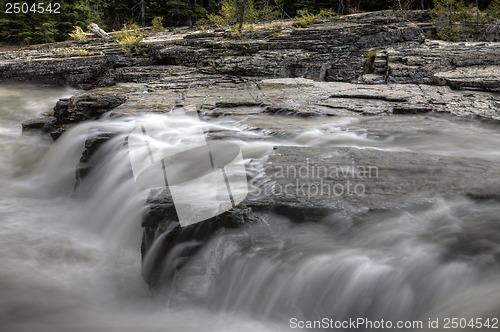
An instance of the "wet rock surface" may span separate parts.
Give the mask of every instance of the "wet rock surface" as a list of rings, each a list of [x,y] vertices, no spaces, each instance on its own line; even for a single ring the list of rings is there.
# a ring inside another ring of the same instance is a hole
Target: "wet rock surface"
[[[476,198],[493,199],[500,199],[500,181],[500,167],[497,163],[479,159],[442,156],[419,153],[384,151],[373,149],[344,148],[276,147],[269,158],[269,163],[266,167],[266,173],[275,184],[272,199],[276,211],[286,211],[294,216],[296,220],[311,221],[319,220],[317,212],[322,210],[326,215],[335,211],[360,212],[372,210],[385,210],[405,208],[433,202],[436,197],[463,195]]]
[[[217,233],[227,229],[240,229],[249,224],[264,223],[264,219],[252,213],[252,209],[243,205],[235,207],[217,216],[186,227],[180,227],[172,198],[168,189],[152,189],[147,201],[148,208],[145,214],[142,225],[144,229],[141,251],[144,260],[142,274],[147,283],[154,289],[168,286],[176,270],[180,269]]]

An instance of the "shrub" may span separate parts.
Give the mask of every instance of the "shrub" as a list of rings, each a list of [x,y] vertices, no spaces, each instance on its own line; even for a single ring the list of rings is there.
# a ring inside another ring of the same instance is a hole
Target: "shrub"
[[[221,4],[221,8],[218,15],[216,14],[208,14],[207,17],[208,22],[212,24],[218,28],[226,28],[226,27],[241,23],[250,23],[248,24],[256,23],[259,16],[259,11],[255,9],[254,2],[253,0],[222,0]],[[243,21],[239,22],[242,17]]]
[[[56,56],[61,57],[67,56],[69,54],[69,50],[67,49],[60,49],[55,51],[52,53]]]
[[[327,19],[332,19],[338,17],[338,15],[335,10],[331,9],[326,9],[322,8],[318,14],[319,19],[320,18]]]
[[[137,52],[138,50],[137,46],[139,42],[143,40],[144,36],[140,31],[140,27],[134,23],[132,24],[125,24],[123,28],[115,34],[115,41],[120,44],[124,53],[128,56],[130,55],[132,51]]]
[[[93,56],[94,54],[94,52],[81,49],[79,49],[74,51],[74,54],[78,56]]]
[[[86,35],[85,33],[80,26],[74,26],[74,28],[73,32],[69,33],[70,38],[77,41],[85,40],[86,39]]]
[[[493,0],[489,5],[487,8],[487,14],[493,19],[500,19],[500,0]]]
[[[364,58],[364,64],[363,62],[365,74],[366,73],[369,73],[373,72],[373,66],[376,56],[380,51],[380,49],[375,49],[368,51]]]
[[[461,0],[436,0],[435,6],[433,10],[433,20],[432,22],[438,37],[444,40],[457,41],[475,39],[487,21],[487,17],[482,13],[472,4],[467,5]]]
[[[227,23],[225,19],[222,16],[214,14],[209,14],[208,13],[207,18],[208,23],[213,25],[217,28],[221,29],[225,27]],[[200,22],[201,24],[201,19]]]
[[[303,28],[307,27],[313,23],[316,20],[317,16],[313,14],[309,13],[308,9],[297,10],[297,15],[295,18],[296,21],[294,25],[299,26]]]
[[[163,22],[164,18],[162,17],[157,16],[152,19],[152,24],[154,28],[153,31],[157,32],[161,32],[165,30],[164,25],[163,27]]]
[[[274,30],[282,30],[283,28],[283,26],[281,22],[274,21],[269,24],[269,29]]]

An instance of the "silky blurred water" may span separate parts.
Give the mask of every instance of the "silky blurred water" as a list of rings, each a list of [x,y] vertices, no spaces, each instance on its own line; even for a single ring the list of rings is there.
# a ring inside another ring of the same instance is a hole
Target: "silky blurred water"
[[[316,224],[295,224],[282,217],[270,215],[265,223],[245,228],[244,235],[254,241],[252,246],[243,245],[239,234],[228,231],[218,234],[193,258],[186,271],[198,270],[198,278],[180,270],[174,289],[154,297],[141,277],[141,220],[147,191],[135,186],[123,140],[134,127],[134,119],[126,118],[87,122],[72,129],[54,144],[49,139],[36,133],[22,135],[20,122],[50,111],[59,98],[75,94],[74,90],[27,86],[0,87],[0,325],[2,331],[274,331],[291,330],[289,319],[310,320],[328,318],[339,320],[361,317],[374,320],[426,320],[439,317],[497,318],[500,311],[500,204],[492,201],[475,202],[463,197],[439,201],[432,206],[352,218],[344,215],[330,215]],[[246,158],[262,158],[277,144],[346,146],[476,157],[499,161],[500,133],[490,125],[439,118],[407,117],[405,121],[394,118],[312,120],[309,130],[283,138],[266,137],[265,131],[255,131],[238,118],[211,124],[218,130],[257,136],[263,139],[238,143]],[[121,132],[99,151],[102,160],[74,195],[75,168],[89,134],[110,130]],[[158,115],[144,115],[142,121],[159,121]],[[201,288],[210,292],[196,292],[202,282]]]

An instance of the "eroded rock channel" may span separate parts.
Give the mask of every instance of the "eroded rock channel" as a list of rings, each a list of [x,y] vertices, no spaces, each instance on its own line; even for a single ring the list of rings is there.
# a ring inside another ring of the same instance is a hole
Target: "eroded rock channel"
[[[356,220],[431,205],[444,198],[468,197],[477,201],[498,200],[500,196],[500,156],[496,145],[500,140],[496,124],[500,119],[500,42],[451,43],[426,39],[426,12],[415,12],[403,19],[387,13],[357,15],[317,24],[305,29],[269,31],[233,39],[225,32],[166,32],[150,36],[141,43],[139,54],[125,58],[115,44],[92,41],[77,46],[94,51],[96,55],[85,57],[55,57],[58,49],[77,47],[73,44],[52,45],[0,55],[2,81],[32,81],[70,84],[87,90],[58,102],[52,114],[23,123],[24,130],[41,129],[57,139],[76,124],[101,119],[132,119],[149,113],[168,114],[180,109],[196,113],[210,128],[205,132],[208,141],[236,141],[241,145],[251,191],[242,203],[217,216],[181,229],[169,190],[152,188],[142,222],[144,229],[142,247],[145,280],[154,288],[172,285],[200,296],[215,291],[218,273],[195,268],[191,260],[217,250],[225,252],[214,256],[222,259],[230,246],[249,249],[261,246],[272,253],[286,251],[287,244],[276,238],[255,235],[257,227],[269,227],[269,214],[287,218],[297,223],[319,223],[347,217],[356,228]],[[100,147],[125,134],[117,128],[101,126],[99,130],[91,130],[77,172],[79,187],[93,169],[100,167]],[[214,244],[211,240],[223,231],[229,234],[226,244]],[[189,274],[190,286],[179,284],[177,273]],[[208,272],[210,282],[197,287]],[[366,57],[372,50],[378,50],[373,60]]]

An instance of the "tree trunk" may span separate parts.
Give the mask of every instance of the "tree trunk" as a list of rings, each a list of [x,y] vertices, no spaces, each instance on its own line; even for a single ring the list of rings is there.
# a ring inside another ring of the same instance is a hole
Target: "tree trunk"
[[[245,0],[237,0],[238,14],[238,21],[239,29],[241,32],[243,26],[245,9]]]
[[[141,0],[140,3],[140,8],[141,26],[145,27],[145,15],[146,7],[145,0]]]

